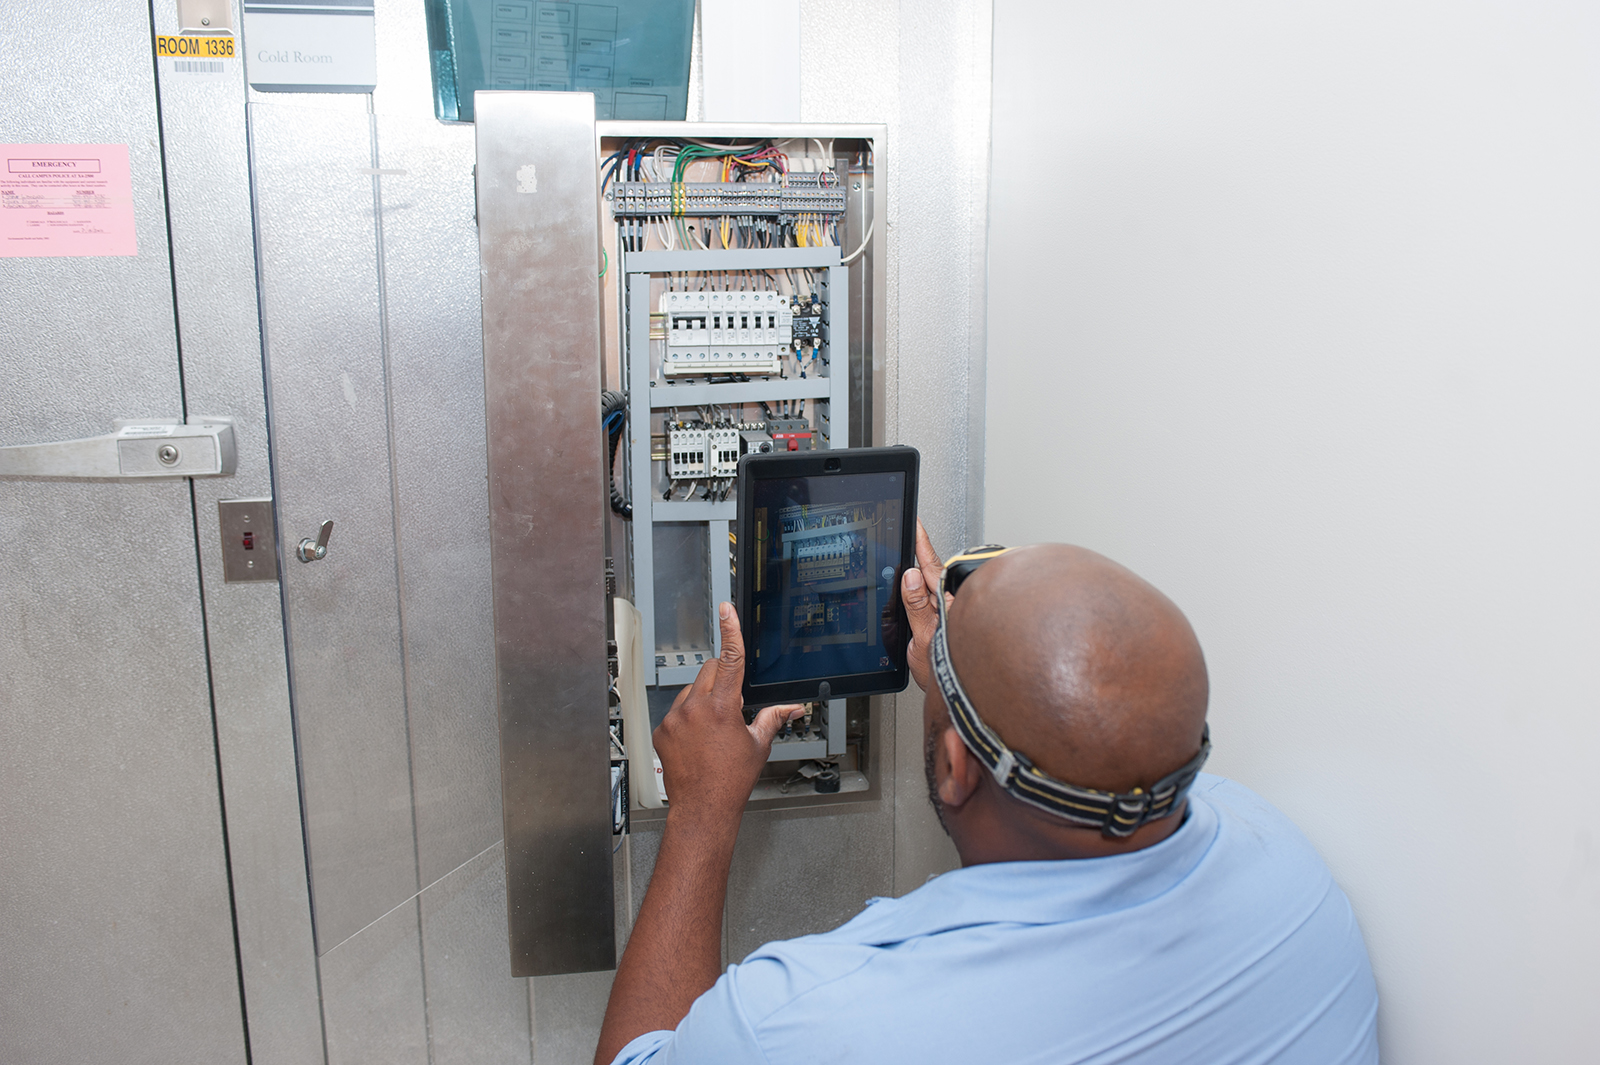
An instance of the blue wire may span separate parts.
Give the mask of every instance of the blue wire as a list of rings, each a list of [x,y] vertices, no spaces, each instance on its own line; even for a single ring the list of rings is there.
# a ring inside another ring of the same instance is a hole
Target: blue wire
[[[605,167],[608,163],[613,165],[602,182],[601,191],[602,195],[610,182],[616,175],[621,166],[620,158],[630,150],[624,147],[602,161],[601,166]]]

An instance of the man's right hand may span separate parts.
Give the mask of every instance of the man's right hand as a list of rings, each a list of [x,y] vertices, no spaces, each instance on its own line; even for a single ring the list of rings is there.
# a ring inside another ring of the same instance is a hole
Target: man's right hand
[[[924,526],[918,518],[915,539],[916,566],[907,568],[902,578],[902,593],[911,630],[911,638],[907,653],[908,665],[914,681],[925,693],[928,689],[930,676],[929,649],[938,621],[937,603],[934,596],[938,594],[944,566],[932,545]]]

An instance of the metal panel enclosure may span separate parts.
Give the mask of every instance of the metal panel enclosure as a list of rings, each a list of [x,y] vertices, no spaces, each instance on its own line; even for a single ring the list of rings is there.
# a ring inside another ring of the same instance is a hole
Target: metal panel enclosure
[[[521,976],[609,969],[615,964],[607,739],[607,673],[604,571],[604,475],[599,401],[600,371],[599,236],[593,105],[587,94],[483,93],[477,94],[477,169],[496,657],[512,972]]]
[[[371,165],[370,115],[357,111],[260,104],[251,106],[252,172],[255,183],[262,315],[280,539],[286,558],[282,579],[294,695],[317,952],[322,956],[417,893],[418,883],[401,643],[388,428],[388,383],[384,358],[372,178],[360,170]],[[292,547],[328,518],[336,522],[327,557],[311,566],[292,560]]]

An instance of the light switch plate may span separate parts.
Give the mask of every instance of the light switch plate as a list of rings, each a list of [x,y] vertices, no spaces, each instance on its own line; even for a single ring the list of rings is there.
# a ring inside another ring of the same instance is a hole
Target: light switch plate
[[[278,581],[278,562],[274,530],[273,499],[264,498],[220,500],[218,505],[222,543],[225,582]]]

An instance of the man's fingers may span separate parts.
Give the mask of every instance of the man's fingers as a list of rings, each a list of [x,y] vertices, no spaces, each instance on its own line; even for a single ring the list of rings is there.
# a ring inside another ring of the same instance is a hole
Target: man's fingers
[[[766,707],[759,711],[749,727],[750,732],[764,751],[768,751],[775,737],[785,724],[804,715],[804,707],[799,704],[781,704]]]
[[[715,685],[720,667],[720,659],[713,659],[703,663],[694,681],[690,684],[681,689],[673,705],[673,710],[687,697],[692,693],[704,695],[709,694]]]
[[[918,565],[924,572],[925,579],[936,584],[938,576],[942,574],[943,564],[932,544],[924,525],[919,518],[916,523],[915,544],[915,553]]]
[[[742,684],[743,662],[743,646],[737,616],[731,604],[725,602],[719,605],[719,624],[721,652],[718,658],[705,662],[692,685],[695,692],[708,695],[714,690],[726,692],[729,686],[724,676],[731,672],[736,674],[734,688]]]
[[[719,624],[721,640],[721,649],[715,681],[715,688],[724,695],[736,695],[741,691],[744,671],[744,649],[739,620],[732,603],[723,602],[719,607]]]
[[[917,566],[930,596],[937,593],[943,577],[944,566],[933,546],[925,528],[918,518],[916,530],[915,551]]]

